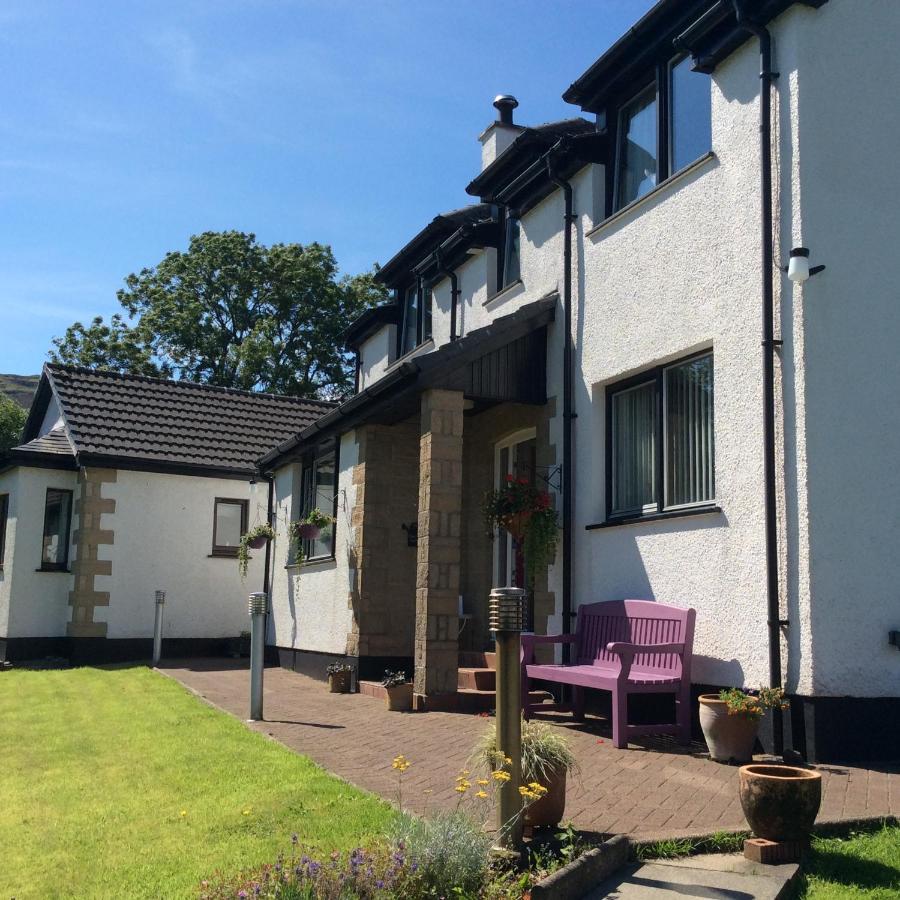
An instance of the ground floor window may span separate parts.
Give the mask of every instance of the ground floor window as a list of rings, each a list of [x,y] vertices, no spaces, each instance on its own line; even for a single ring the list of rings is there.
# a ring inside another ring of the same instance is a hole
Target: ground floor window
[[[301,469],[301,482],[298,500],[299,513],[298,520],[304,520],[314,508],[326,515],[336,516],[337,508],[336,500],[337,490],[337,452],[335,448],[324,452],[319,452],[305,460]],[[321,528],[317,537],[303,540],[303,559],[328,558],[334,556],[334,537],[335,527],[332,523]],[[296,549],[292,547],[292,559],[296,558]]]
[[[53,488],[48,488],[46,492],[42,547],[41,568],[47,570],[64,570],[68,568],[72,501],[73,491]]]
[[[7,526],[9,503],[9,494],[4,494],[0,496],[0,570],[2,570],[4,562],[5,554],[6,534]]]
[[[495,488],[500,488],[508,475],[518,479],[526,479],[529,484],[535,483],[537,441],[535,429],[529,429],[518,433],[497,444],[495,452]],[[498,532],[495,548],[495,559],[496,585],[505,586],[526,587],[524,546],[513,538],[508,532],[501,528]]]
[[[214,508],[213,539],[212,555],[231,556],[236,556],[239,548],[241,537],[247,530],[248,524],[248,501],[240,499],[216,498]]]
[[[665,366],[661,366],[609,387],[607,393],[607,517],[629,517],[653,514],[666,510],[714,502],[715,495],[714,460],[714,388],[712,352],[705,352]]]

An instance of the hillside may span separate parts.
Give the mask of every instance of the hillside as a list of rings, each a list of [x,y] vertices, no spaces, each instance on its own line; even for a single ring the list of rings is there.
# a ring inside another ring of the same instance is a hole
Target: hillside
[[[39,375],[30,375],[0,374],[0,393],[5,394],[24,408],[29,408],[40,377]]]

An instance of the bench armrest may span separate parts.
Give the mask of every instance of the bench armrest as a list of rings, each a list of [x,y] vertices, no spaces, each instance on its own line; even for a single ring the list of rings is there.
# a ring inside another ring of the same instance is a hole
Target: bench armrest
[[[685,648],[684,643],[636,644],[625,642],[612,642],[607,645],[607,651],[618,655],[621,660],[621,668],[619,676],[620,681],[627,680],[635,656],[642,653],[673,653],[683,656]]]
[[[573,644],[577,642],[577,634],[546,635],[521,634],[522,660],[523,664],[528,664],[534,661],[534,646],[541,644]]]

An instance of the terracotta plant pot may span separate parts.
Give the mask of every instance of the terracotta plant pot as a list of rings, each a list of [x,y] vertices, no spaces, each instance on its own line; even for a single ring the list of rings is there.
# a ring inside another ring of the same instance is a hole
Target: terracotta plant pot
[[[412,682],[385,688],[386,692],[386,701],[388,710],[393,711],[409,711],[412,709],[413,687]]]
[[[533,827],[556,827],[563,818],[566,802],[566,789],[567,773],[565,769],[561,771],[553,773],[544,785],[548,789],[545,795],[528,806],[525,812],[524,821],[526,825]]]
[[[268,536],[263,535],[254,538],[248,542],[248,546],[250,549],[257,550],[262,549],[266,545],[269,540]]]
[[[351,686],[351,673],[349,670],[330,674],[328,676],[329,691],[332,693],[346,693],[350,692]]]
[[[740,800],[746,818],[754,834],[758,837],[774,841],[803,840],[809,836],[821,803],[821,773],[806,769],[782,765],[752,764],[740,768]]]
[[[306,523],[300,525],[298,530],[300,538],[304,540],[315,540],[319,538],[321,530],[318,526]]]
[[[727,705],[714,694],[704,694],[699,697],[699,712],[700,724],[712,759],[721,762],[745,763],[751,761],[759,727],[759,719],[743,715],[729,715]]]

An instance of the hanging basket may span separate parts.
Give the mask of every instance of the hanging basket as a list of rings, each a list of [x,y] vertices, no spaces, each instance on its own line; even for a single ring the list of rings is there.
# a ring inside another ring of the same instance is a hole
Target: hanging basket
[[[319,526],[307,523],[303,523],[298,526],[298,534],[300,539],[305,540],[316,540],[320,537],[321,530]]]
[[[270,539],[267,535],[260,535],[248,541],[248,546],[250,549],[257,550],[262,549],[267,544]]]
[[[531,510],[524,510],[504,517],[501,521],[502,527],[519,543],[523,542],[529,522],[534,514]]]

